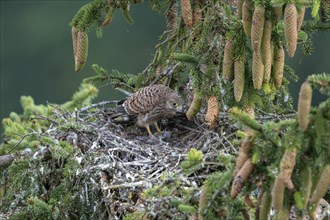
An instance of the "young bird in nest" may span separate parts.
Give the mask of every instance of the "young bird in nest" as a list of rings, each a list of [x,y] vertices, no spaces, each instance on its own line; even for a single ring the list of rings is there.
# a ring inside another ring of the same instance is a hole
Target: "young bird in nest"
[[[156,121],[166,117],[170,117],[175,115],[177,111],[181,111],[182,107],[183,101],[179,95],[169,87],[160,84],[158,85],[153,85],[145,87],[128,97],[122,104],[127,114],[137,116],[137,125],[141,127],[145,127],[150,135],[152,135],[150,128],[151,123],[154,125],[159,133],[161,131]]]

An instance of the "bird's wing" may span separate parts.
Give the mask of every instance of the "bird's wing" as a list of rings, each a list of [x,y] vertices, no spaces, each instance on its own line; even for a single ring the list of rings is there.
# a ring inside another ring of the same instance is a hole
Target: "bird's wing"
[[[158,94],[149,95],[141,93],[133,95],[132,96],[127,98],[123,105],[124,106],[127,113],[130,114],[145,114],[149,112],[153,109],[161,104],[161,97],[158,96]]]

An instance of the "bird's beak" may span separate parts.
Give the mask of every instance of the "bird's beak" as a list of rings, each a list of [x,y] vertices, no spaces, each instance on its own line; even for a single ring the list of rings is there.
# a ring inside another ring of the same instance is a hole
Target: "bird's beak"
[[[182,112],[183,108],[183,106],[182,105],[178,105],[176,109],[177,112]]]

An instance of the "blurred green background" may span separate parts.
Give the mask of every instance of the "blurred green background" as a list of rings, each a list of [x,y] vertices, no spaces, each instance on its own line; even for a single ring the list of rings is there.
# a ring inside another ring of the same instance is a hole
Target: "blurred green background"
[[[89,32],[89,40],[90,44],[88,60],[83,70],[79,73],[74,73],[74,67],[71,34],[71,28],[68,24],[79,8],[90,1],[1,1],[1,82],[0,119],[7,117],[11,111],[22,113],[19,101],[21,95],[31,95],[35,100],[35,104],[56,103],[63,103],[71,98],[72,94],[76,91],[80,83],[84,78],[94,75],[91,65],[96,63],[108,70],[117,69],[122,72],[138,73],[142,71],[151,60],[159,37],[165,28],[165,19],[163,14],[151,10],[148,1],[142,4],[131,6],[131,12],[135,21],[133,25],[128,24],[118,10],[111,24],[104,29],[103,39],[97,39],[94,29]],[[295,98],[298,96],[299,88],[302,81],[311,73],[330,72],[329,56],[330,52],[330,32],[319,32],[314,35],[315,51],[312,56],[303,57],[299,49],[293,59],[286,57],[286,63],[291,65],[299,75],[300,79],[299,83],[291,83],[290,90]],[[117,99],[125,96],[109,87],[101,88],[99,96],[95,102],[103,100]],[[317,104],[320,94],[314,94],[313,103]]]
[[[1,118],[7,117],[12,110],[21,114],[22,110],[19,101],[21,95],[31,95],[34,99],[36,104],[55,103],[63,103],[71,98],[72,94],[76,91],[84,78],[95,75],[91,65],[95,63],[108,70],[117,69],[122,72],[137,73],[143,71],[153,57],[158,40],[165,27],[165,19],[162,14],[151,10],[148,1],[142,5],[133,5],[130,10],[135,21],[133,25],[128,24],[118,9],[111,24],[104,29],[103,39],[97,39],[94,28],[89,33],[89,51],[88,60],[83,70],[78,73],[74,72],[74,65],[70,21],[78,10],[89,1],[12,1],[1,1]],[[101,88],[97,101],[125,97],[120,93],[109,86]]]

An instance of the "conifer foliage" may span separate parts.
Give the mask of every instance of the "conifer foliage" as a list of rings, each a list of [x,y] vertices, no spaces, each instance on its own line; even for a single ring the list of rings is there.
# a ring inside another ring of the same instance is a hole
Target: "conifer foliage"
[[[154,58],[142,73],[123,73],[117,70],[108,71],[96,64],[92,66],[97,75],[85,79],[70,101],[62,104],[35,105],[32,97],[22,96],[21,101],[24,112],[20,114],[12,113],[2,121],[4,129],[4,141],[0,146],[0,168],[2,173],[0,191],[1,212],[11,219],[207,219],[288,219],[288,215],[295,215],[299,219],[309,218],[315,220],[330,215],[329,201],[330,197],[330,73],[311,74],[301,86],[297,108],[292,107],[292,98],[288,91],[289,79],[297,79],[299,75],[284,62],[294,56],[298,48],[306,55],[311,54],[313,47],[311,37],[316,30],[329,30],[329,5],[327,0],[300,1],[260,0],[219,1],[215,0],[170,0],[166,1],[150,0],[151,8],[164,14],[166,18],[166,28],[156,48]],[[166,121],[161,125],[172,132],[169,137],[164,134],[157,140],[139,135],[129,117],[123,116],[119,109],[103,107],[112,101],[91,104],[101,87],[107,84],[128,94],[148,85],[157,83],[166,84],[178,91],[185,99],[184,114],[177,115],[174,122]],[[71,26],[75,71],[80,71],[85,65],[88,55],[88,33],[94,29],[101,39],[103,29],[112,24],[115,11],[120,10],[128,23],[133,24],[134,20],[130,12],[143,1],[94,0],[82,7],[71,20]],[[327,98],[316,106],[312,106],[312,100],[317,90]],[[311,21],[304,21],[306,12],[311,7]],[[321,204],[327,205],[328,212],[320,210]]]

